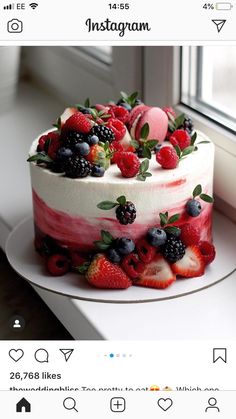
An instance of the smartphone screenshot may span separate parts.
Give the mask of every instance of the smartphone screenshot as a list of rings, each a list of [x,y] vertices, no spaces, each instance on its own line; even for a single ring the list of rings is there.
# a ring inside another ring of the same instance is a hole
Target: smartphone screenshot
[[[90,418],[95,414],[99,417],[112,418],[116,412],[125,418],[162,417],[187,418],[220,417],[226,419],[235,418],[236,326],[236,139],[236,5],[235,1],[206,3],[198,0],[173,2],[149,1],[142,3],[134,0],[124,3],[107,1],[84,3],[69,0],[65,3],[39,1],[35,2],[0,2],[0,340],[0,411],[3,418],[31,417],[36,419],[53,414],[60,418],[75,417]]]

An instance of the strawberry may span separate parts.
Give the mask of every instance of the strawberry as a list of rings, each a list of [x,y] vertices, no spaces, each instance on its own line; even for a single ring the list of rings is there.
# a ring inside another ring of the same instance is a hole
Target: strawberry
[[[176,263],[172,264],[172,269],[177,275],[188,278],[202,276],[204,273],[205,265],[204,260],[200,251],[198,247],[194,245],[187,247],[185,253],[184,257]]]
[[[178,145],[181,150],[183,150],[191,145],[191,138],[188,132],[187,131],[182,129],[179,129],[175,131],[172,133],[169,139],[169,140],[173,146],[174,146]]]
[[[102,167],[107,168],[109,164],[109,161],[106,156],[106,153],[103,147],[97,144],[90,146],[90,151],[86,158],[90,163],[101,166]]]
[[[110,114],[115,118],[119,120],[125,124],[127,124],[129,120],[130,115],[128,110],[121,106],[119,106],[113,105],[115,106],[111,106],[108,112],[108,114]]]
[[[190,223],[187,223],[181,226],[181,233],[180,238],[186,246],[197,245],[199,245],[198,244],[200,240],[200,229],[197,227],[196,227]]]
[[[136,242],[136,247],[138,255],[141,261],[145,263],[150,263],[154,258],[156,254],[156,248],[152,246],[148,243],[146,239],[143,238],[143,239],[138,240],[137,244]]]
[[[63,126],[68,119],[74,114],[79,111],[76,109],[78,108],[71,107],[69,107],[65,109],[63,113],[60,117],[61,121],[61,126]]]
[[[201,241],[199,244],[199,249],[201,253],[205,264],[207,265],[211,263],[212,263],[215,258],[216,254],[215,248],[213,244],[209,242],[205,241]]]
[[[112,263],[102,254],[97,254],[93,260],[86,274],[86,278],[88,282],[92,285],[97,288],[110,289],[125,289],[131,286],[132,284],[130,280],[123,270],[119,266]]]
[[[134,279],[138,278],[140,274],[144,271],[145,267],[145,265],[141,262],[140,261],[138,257],[135,253],[130,253],[123,258],[122,263],[121,265],[123,269],[127,274],[130,278]]]
[[[88,117],[79,111],[75,113],[70,117],[66,121],[62,128],[62,134],[66,133],[68,131],[74,131],[86,134],[90,131],[92,127],[92,123]]]
[[[172,271],[170,266],[166,260],[159,254],[147,265],[144,271],[139,277],[138,280],[134,282],[134,285],[160,289],[164,289],[170,286],[176,279],[176,275]]]
[[[111,118],[108,121],[106,126],[110,128],[114,132],[115,136],[115,140],[117,141],[121,141],[124,137],[126,133],[126,128],[123,122],[122,123],[119,119]]]

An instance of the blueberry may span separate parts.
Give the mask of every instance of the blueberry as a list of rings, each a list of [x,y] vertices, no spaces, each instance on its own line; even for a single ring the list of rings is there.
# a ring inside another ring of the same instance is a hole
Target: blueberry
[[[80,142],[76,144],[75,147],[76,152],[81,156],[87,156],[89,154],[90,150],[90,145],[85,142],[81,142],[80,144]]]
[[[92,171],[91,175],[95,177],[103,177],[105,173],[105,168],[98,165],[93,165],[92,167]]]
[[[193,217],[198,217],[201,212],[201,205],[199,201],[195,199],[192,199],[188,201],[186,205],[186,210],[188,214],[189,215]]]
[[[89,135],[87,138],[87,143],[91,146],[97,144],[99,141],[99,139],[97,135]]]
[[[156,154],[160,151],[161,147],[161,144],[157,144],[154,148],[155,149],[153,149],[155,154]]]
[[[73,153],[71,149],[70,148],[62,147],[60,148],[59,149],[57,153],[57,159],[61,161],[63,161],[71,157],[72,157]]]
[[[135,248],[135,244],[134,244],[133,240],[124,237],[117,240],[116,245],[116,250],[122,255],[127,255],[133,252]]]
[[[158,247],[165,244],[167,237],[166,233],[163,229],[154,227],[152,228],[150,228],[147,233],[147,240],[151,246]]]
[[[108,259],[113,263],[120,263],[121,261],[121,256],[116,249],[111,247],[111,248],[108,249],[107,254]]]

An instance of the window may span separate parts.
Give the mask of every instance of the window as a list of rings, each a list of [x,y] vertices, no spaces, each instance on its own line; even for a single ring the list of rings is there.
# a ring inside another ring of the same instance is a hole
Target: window
[[[236,72],[236,46],[205,46],[203,47],[183,47],[182,50],[181,102],[207,116],[216,122],[226,127],[236,133],[236,80],[235,76]]]

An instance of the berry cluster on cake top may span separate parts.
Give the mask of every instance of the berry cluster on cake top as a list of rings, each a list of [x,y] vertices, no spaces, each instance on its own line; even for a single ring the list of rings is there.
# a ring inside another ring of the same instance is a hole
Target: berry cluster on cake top
[[[196,142],[197,134],[193,130],[192,120],[184,114],[177,116],[171,107],[161,108],[148,106],[142,103],[136,92],[129,96],[122,91],[121,97],[116,104],[114,103],[91,105],[88,98],[83,105],[66,108],[61,116],[54,125],[55,129],[41,136],[38,141],[36,154],[30,156],[28,161],[33,161],[55,173],[59,173],[69,178],[84,178],[90,175],[96,177],[103,177],[110,164],[117,164],[122,177],[129,178],[136,177],[137,180],[144,181],[152,175],[149,171],[149,161],[155,154],[157,163],[164,169],[175,169],[183,158],[197,150]]]

